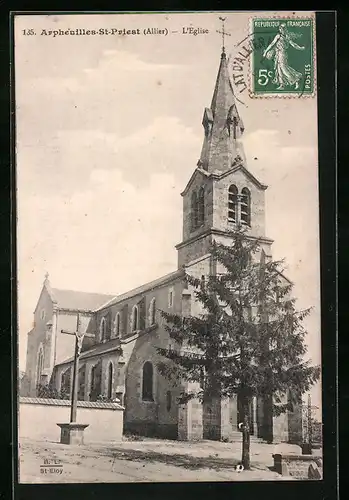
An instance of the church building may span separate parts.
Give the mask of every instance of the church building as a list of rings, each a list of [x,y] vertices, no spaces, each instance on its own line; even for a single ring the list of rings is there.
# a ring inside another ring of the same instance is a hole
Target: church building
[[[79,365],[79,399],[94,401],[102,396],[111,399],[119,399],[124,408],[124,430],[133,433],[177,439],[242,439],[238,429],[239,418],[238,401],[234,397],[220,402],[213,408],[205,409],[199,401],[193,400],[184,405],[176,403],[182,388],[174,386],[156,370],[161,358],[157,351],[158,347],[171,348],[171,340],[164,326],[160,310],[189,316],[200,314],[201,308],[185,279],[186,273],[199,278],[219,271],[210,251],[213,240],[229,244],[231,237],[228,233],[238,224],[245,225],[249,238],[258,238],[266,260],[271,259],[272,240],[265,235],[265,194],[267,187],[248,170],[242,142],[244,125],[238,110],[228,71],[227,58],[223,47],[217,78],[210,107],[205,108],[202,121],[204,132],[202,151],[196,167],[183,192],[183,237],[176,247],[178,254],[178,266],[173,272],[121,295],[113,296],[62,290],[52,287],[47,276],[34,314],[34,327],[28,334],[26,377],[29,381],[28,396],[36,396],[37,384],[50,383],[59,391],[71,389],[75,336],[64,334],[61,330],[75,330],[79,313],[79,328],[91,334],[84,339]],[[265,402],[252,398],[250,419],[252,434],[257,438],[278,441],[298,442],[301,434],[300,416],[294,412],[275,417]]]

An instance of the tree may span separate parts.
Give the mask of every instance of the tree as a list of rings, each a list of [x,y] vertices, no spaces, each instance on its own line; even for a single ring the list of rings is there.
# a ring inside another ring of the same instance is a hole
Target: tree
[[[253,396],[269,399],[274,416],[283,413],[299,402],[300,395],[307,391],[319,379],[320,366],[313,366],[303,358],[307,351],[305,340],[306,332],[301,323],[311,309],[296,311],[295,299],[290,296],[293,286],[282,274],[282,261],[267,261],[259,241],[250,238],[239,228],[231,233],[232,243],[229,247],[218,242],[212,245],[212,257],[222,272],[215,272],[201,280],[187,274],[187,283],[202,306],[202,314],[198,316],[183,316],[162,311],[166,329],[175,343],[175,348],[170,349],[158,348],[158,352],[167,359],[158,364],[160,372],[175,383],[181,384],[182,380],[199,382],[201,389],[196,391],[183,392],[179,402],[185,402],[197,396],[204,401],[212,396],[227,397],[237,394],[241,402],[242,426],[242,464],[246,470],[250,468],[250,448],[249,403]],[[289,397],[285,403],[282,397],[286,393]]]

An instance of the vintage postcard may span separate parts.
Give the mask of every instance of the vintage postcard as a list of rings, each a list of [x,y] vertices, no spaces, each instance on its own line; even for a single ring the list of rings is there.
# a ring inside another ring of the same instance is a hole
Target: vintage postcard
[[[15,67],[19,377],[18,399],[19,483],[80,483],[319,480],[323,477],[322,438],[319,221],[316,53],[316,21],[314,12],[268,12],[97,14],[14,15],[14,63]]]

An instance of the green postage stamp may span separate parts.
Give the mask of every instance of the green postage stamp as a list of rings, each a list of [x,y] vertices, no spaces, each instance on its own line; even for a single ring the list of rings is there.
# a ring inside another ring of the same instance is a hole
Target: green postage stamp
[[[251,23],[251,32],[253,51],[251,59],[251,93],[252,97],[275,96],[285,97],[300,96],[313,96],[315,92],[315,63],[314,42],[315,22],[314,18],[293,18],[252,18]]]

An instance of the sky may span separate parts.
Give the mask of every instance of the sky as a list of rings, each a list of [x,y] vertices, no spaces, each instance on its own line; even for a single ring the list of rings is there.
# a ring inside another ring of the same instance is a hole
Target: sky
[[[176,269],[178,257],[174,246],[182,240],[182,199],[180,195],[196,166],[203,140],[202,119],[204,108],[210,106],[220,60],[221,44],[219,12],[198,14],[80,15],[18,16],[15,20],[15,64],[18,242],[19,355],[20,369],[25,370],[26,335],[32,326],[34,311],[47,271],[52,287],[113,294],[118,294]],[[245,125],[244,144],[249,170],[262,182],[269,186],[266,192],[266,236],[273,238],[273,258],[285,258],[288,276],[295,284],[294,291],[299,308],[314,307],[305,324],[308,330],[309,355],[314,363],[320,363],[320,310],[317,159],[317,98],[251,98],[246,91],[238,95],[238,108]],[[226,50],[232,59],[238,51],[237,44],[249,34],[250,13],[225,13],[227,37]],[[52,30],[79,29],[168,29],[169,35],[108,35],[86,36],[45,34]],[[183,27],[207,29],[208,33],[195,35],[183,34]],[[319,389],[313,394],[320,405]],[[35,35],[23,34],[33,28]],[[248,64],[244,74],[248,80]]]

